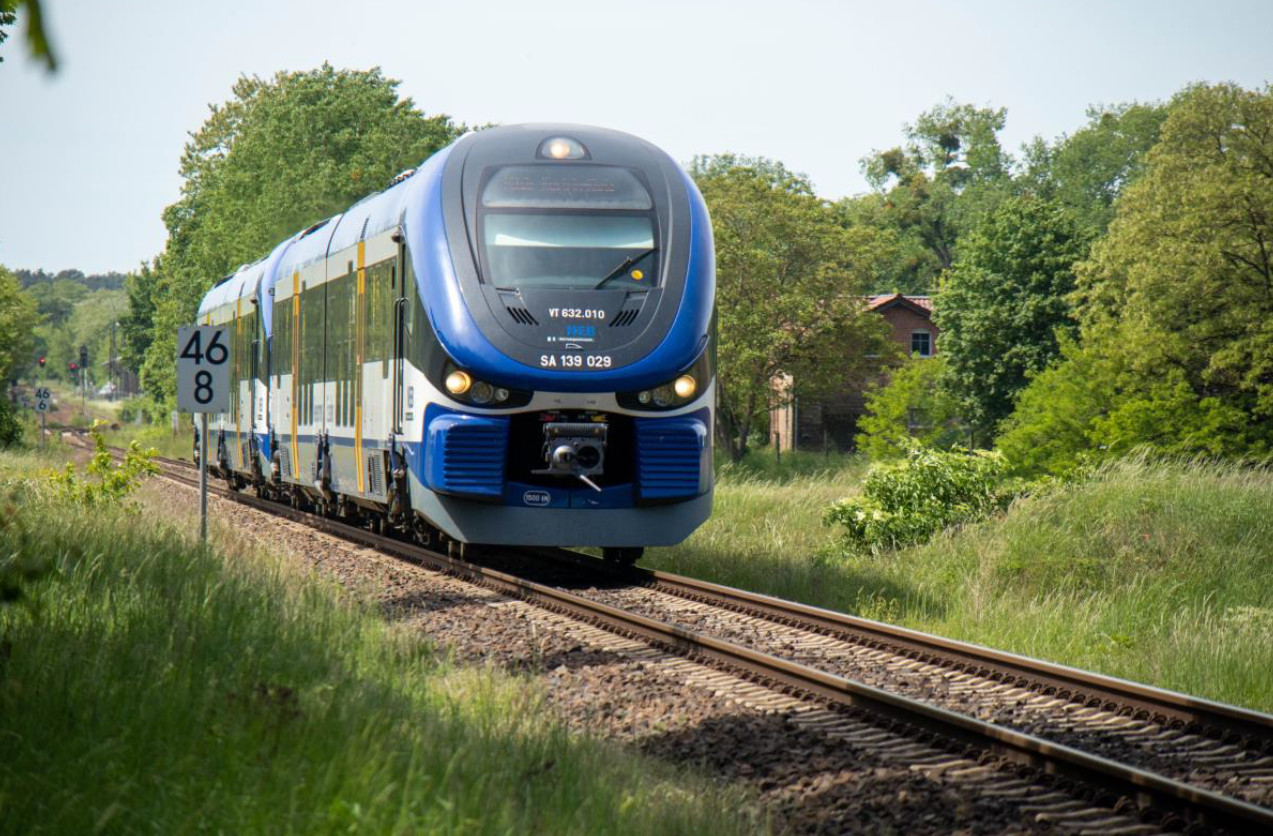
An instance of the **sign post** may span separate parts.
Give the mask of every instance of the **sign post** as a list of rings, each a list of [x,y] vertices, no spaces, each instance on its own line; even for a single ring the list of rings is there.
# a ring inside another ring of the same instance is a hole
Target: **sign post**
[[[200,481],[200,541],[207,543],[207,464],[208,414],[228,411],[230,389],[228,355],[229,335],[226,326],[187,326],[178,329],[177,348],[177,401],[180,410],[200,414],[200,442],[199,459]]]
[[[51,393],[49,387],[38,387],[36,390],[36,399],[35,408],[40,416],[40,442],[42,447],[45,443],[46,427],[46,421],[47,415],[51,408]]]

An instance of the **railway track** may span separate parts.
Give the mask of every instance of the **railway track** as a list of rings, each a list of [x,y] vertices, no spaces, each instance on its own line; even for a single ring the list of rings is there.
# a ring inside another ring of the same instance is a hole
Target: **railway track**
[[[213,485],[209,487],[226,498],[414,563],[452,574],[621,636],[675,652],[697,663],[742,676],[773,692],[818,702],[825,711],[805,717],[818,728],[854,744],[888,748],[909,759],[912,769],[976,780],[981,792],[1021,796],[1022,810],[1064,829],[1080,832],[1145,833],[1161,830],[1208,829],[1226,832],[1273,832],[1273,809],[1170,774],[1180,757],[1207,764],[1210,775],[1243,775],[1244,787],[1273,785],[1273,717],[1159,689],[665,573],[607,567],[590,557],[560,549],[492,551],[479,557],[506,569],[460,560],[393,538]],[[918,699],[844,674],[856,664],[858,670],[887,672],[881,679],[889,687],[908,676],[939,678],[950,686],[946,692],[971,700],[972,711],[953,710],[940,700]],[[975,717],[986,704],[1015,706],[1026,715],[1063,716],[1064,728],[1050,736]],[[166,478],[197,486],[196,468],[185,461],[161,460]],[[1118,744],[1087,747],[1095,738]]]

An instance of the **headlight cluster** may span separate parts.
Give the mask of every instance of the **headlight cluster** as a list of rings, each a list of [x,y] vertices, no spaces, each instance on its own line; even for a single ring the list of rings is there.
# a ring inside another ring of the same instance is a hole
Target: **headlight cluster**
[[[636,394],[636,400],[642,406],[651,406],[662,408],[678,406],[694,397],[698,390],[698,383],[691,374],[683,374],[671,382],[648,390],[642,390]]]
[[[470,373],[451,366],[444,377],[444,388],[454,399],[475,405],[496,408],[519,406],[529,402],[532,393],[513,390],[474,378]]]

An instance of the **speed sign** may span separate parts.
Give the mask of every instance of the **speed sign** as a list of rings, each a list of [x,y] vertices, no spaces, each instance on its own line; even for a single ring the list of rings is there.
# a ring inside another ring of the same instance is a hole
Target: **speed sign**
[[[177,397],[179,410],[198,413],[215,413],[227,411],[229,406],[229,339],[228,328],[224,326],[187,326],[179,329],[177,343]]]

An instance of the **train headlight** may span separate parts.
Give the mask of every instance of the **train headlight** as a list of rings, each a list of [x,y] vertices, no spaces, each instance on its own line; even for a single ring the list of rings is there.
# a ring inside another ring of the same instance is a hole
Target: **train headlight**
[[[469,397],[472,402],[480,405],[488,403],[493,399],[495,393],[493,388],[490,384],[483,381],[477,381],[472,387],[469,393]]]
[[[498,404],[508,400],[510,396],[510,392],[508,389],[500,387],[495,389],[494,394],[494,399]]]
[[[687,374],[679,377],[674,381],[673,388],[676,396],[682,399],[688,399],[694,396],[697,390],[697,384],[694,378]]]
[[[675,392],[672,386],[664,385],[653,390],[653,401],[656,406],[664,407],[669,406],[673,403],[675,396]]]
[[[445,381],[445,385],[449,393],[456,395],[461,395],[469,391],[473,383],[471,376],[464,371],[456,370],[447,375]]]

